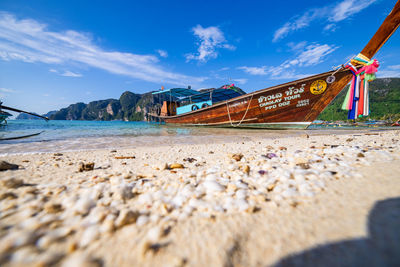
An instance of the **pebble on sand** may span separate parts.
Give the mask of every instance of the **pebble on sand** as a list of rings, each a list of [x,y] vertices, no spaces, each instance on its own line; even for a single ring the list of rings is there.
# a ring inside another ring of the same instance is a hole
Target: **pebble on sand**
[[[19,166],[15,164],[10,163],[5,161],[0,161],[0,171],[13,170],[15,170],[19,168]]]

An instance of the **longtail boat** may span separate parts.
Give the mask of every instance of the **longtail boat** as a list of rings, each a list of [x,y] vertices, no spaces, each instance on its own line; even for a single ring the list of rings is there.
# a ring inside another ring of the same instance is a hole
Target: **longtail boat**
[[[231,95],[221,92],[226,97],[218,102],[212,98],[219,92],[210,92],[202,93],[189,89],[185,90],[181,88],[155,92],[152,94],[169,94],[175,98],[164,102],[160,114],[152,115],[168,124],[194,126],[237,127],[283,129],[292,128],[298,128],[303,129],[307,128],[351,80],[354,75],[350,68],[343,65],[338,69],[301,79],[242,95]],[[400,1],[397,1],[392,11],[386,18],[375,34],[361,52],[351,62],[355,69],[363,67],[363,62],[371,62],[372,58],[382,46],[396,30],[400,23]],[[208,100],[203,97],[207,94],[211,95]],[[198,103],[192,100],[198,98]],[[183,100],[178,98],[184,96]]]

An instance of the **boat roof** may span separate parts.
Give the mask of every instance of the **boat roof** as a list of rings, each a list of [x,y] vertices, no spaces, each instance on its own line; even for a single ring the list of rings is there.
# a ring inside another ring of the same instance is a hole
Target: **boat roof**
[[[186,88],[172,88],[170,89],[157,91],[152,93],[153,95],[158,94],[170,94],[170,95],[178,98],[191,96],[194,95],[199,94],[199,92],[195,90]]]
[[[197,91],[192,89],[184,88],[172,88],[170,89],[157,91],[152,93],[153,95],[160,94],[168,94],[179,99],[178,101],[184,101],[201,102],[210,100],[210,95],[212,96],[212,100],[214,103],[222,101],[236,97],[242,95],[241,93],[236,91],[232,89],[225,89],[221,88],[209,90],[202,92]]]
[[[212,100],[213,102],[217,102],[233,98],[241,95],[240,93],[230,89],[213,89],[212,91],[208,91],[200,93],[199,92],[195,95],[189,96],[179,100],[183,101],[190,100],[194,102],[199,102],[206,101],[210,99],[210,93],[212,96]]]

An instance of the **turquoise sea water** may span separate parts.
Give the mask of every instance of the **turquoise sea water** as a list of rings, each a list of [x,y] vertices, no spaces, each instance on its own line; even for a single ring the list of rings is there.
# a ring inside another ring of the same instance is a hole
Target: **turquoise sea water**
[[[79,150],[129,148],[127,147],[171,145],[178,143],[195,144],[213,142],[228,142],[248,140],[255,138],[271,138],[297,136],[301,135],[305,133],[312,135],[317,134],[328,134],[334,132],[346,133],[354,131],[359,131],[362,129],[350,129],[345,127],[334,129],[323,129],[319,126],[313,126],[307,130],[250,130],[226,128],[191,127],[172,127],[156,123],[138,122],[108,121],[57,121],[31,120],[9,120],[8,125],[0,128],[0,138],[7,138],[17,136],[27,135],[41,132],[40,135],[24,139],[0,141],[0,155],[19,153],[46,152]]]

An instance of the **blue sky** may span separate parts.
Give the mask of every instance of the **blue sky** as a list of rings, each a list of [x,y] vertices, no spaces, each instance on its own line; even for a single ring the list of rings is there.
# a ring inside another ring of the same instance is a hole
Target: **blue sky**
[[[6,105],[41,113],[65,107],[72,103],[119,97],[126,90],[139,93],[165,88],[190,86],[195,89],[217,87],[227,83],[233,83],[249,92],[325,71],[343,63],[361,51],[395,4],[395,0],[283,1],[97,1],[86,1],[0,0],[0,98]],[[382,63],[377,77],[400,77],[400,33],[396,32],[375,57]]]

